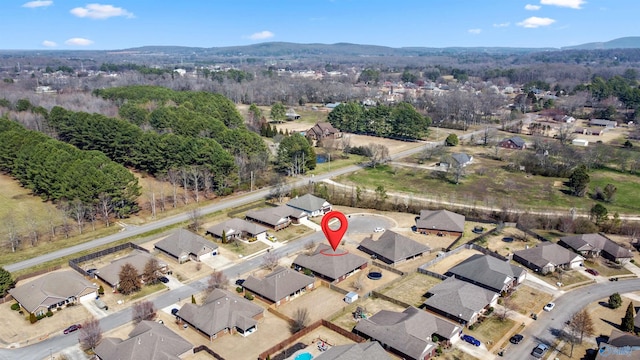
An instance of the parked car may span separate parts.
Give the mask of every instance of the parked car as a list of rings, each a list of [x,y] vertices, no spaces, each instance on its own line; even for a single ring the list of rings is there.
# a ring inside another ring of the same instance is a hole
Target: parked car
[[[379,232],[383,232],[386,230],[382,227],[376,227],[374,230],[374,232],[378,233]]]
[[[88,275],[92,276],[97,273],[98,273],[97,269],[93,268],[89,269],[87,269],[86,272]]]
[[[520,334],[515,334],[510,338],[510,342],[513,344],[517,344],[521,342],[523,340],[524,336]]]
[[[588,269],[584,270],[588,273],[594,276],[598,276],[599,274],[599,272],[598,271],[594,269],[588,268]]]
[[[175,316],[178,312],[179,310],[178,308],[174,308],[171,310],[171,314]]]
[[[464,334],[463,336],[462,334],[462,339],[467,342],[475,346],[480,346],[481,344],[479,340],[470,335]]]
[[[267,239],[273,242],[277,241],[277,239],[274,235],[267,233],[266,235],[266,239]]]
[[[543,307],[543,310],[548,312],[554,309],[555,305],[555,303],[551,302],[547,304]]]
[[[245,281],[245,279],[237,279],[235,282],[236,285],[238,286],[242,286]]]
[[[535,357],[537,358],[541,358],[545,355],[548,350],[548,346],[542,343],[540,343],[534,348],[531,354]]]
[[[64,334],[68,334],[76,331],[82,328],[82,325],[80,324],[75,324],[70,326],[63,331]]]
[[[166,284],[167,282],[168,284],[169,280],[167,277],[163,276],[157,279],[159,280],[159,281]]]

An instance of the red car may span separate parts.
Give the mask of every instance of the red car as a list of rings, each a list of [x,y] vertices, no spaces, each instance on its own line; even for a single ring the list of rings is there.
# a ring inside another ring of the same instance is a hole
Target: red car
[[[70,326],[63,331],[64,334],[68,334],[76,331],[82,328],[82,325],[80,324],[75,324]]]
[[[597,270],[593,269],[589,269],[591,268],[585,270],[585,271],[590,274],[594,276],[598,276],[599,274],[599,272]]]

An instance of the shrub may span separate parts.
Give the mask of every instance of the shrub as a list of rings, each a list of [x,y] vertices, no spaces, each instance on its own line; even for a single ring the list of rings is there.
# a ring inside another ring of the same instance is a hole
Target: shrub
[[[105,291],[103,286],[101,284],[98,290],[98,294],[100,295],[104,295]]]
[[[245,294],[244,298],[251,301],[252,299],[253,301],[254,297],[252,294],[246,293],[248,294]]]
[[[17,311],[20,310],[20,305],[17,303],[15,303],[11,305],[11,310]]]
[[[29,320],[31,324],[34,324],[38,319],[34,313],[30,313]]]
[[[53,312],[50,310],[48,310],[46,314],[46,317],[51,317],[53,316]]]
[[[608,303],[609,307],[613,309],[615,309],[619,308],[622,304],[622,300],[620,294],[616,292],[609,296]]]
[[[309,269],[304,269],[303,273],[308,276],[312,275],[312,271]]]
[[[241,293],[243,292],[243,288],[239,286],[237,288],[236,286],[236,291],[237,293]]]
[[[469,330],[474,330],[475,326],[473,324],[468,326]]]

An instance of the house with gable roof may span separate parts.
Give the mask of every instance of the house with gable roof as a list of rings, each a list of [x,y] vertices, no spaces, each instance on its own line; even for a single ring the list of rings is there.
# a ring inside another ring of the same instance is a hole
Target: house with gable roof
[[[368,266],[368,260],[357,255],[348,252],[334,251],[328,244],[319,244],[312,255],[302,254],[298,255],[294,260],[292,265],[296,270],[301,271],[307,269],[312,272],[315,276],[332,283],[337,283],[343,280],[357,272],[364,269]]]
[[[202,305],[189,303],[183,305],[175,315],[178,319],[188,324],[210,339],[210,341],[226,334],[237,333],[243,336],[247,336],[257,330],[258,320],[262,319],[265,310],[262,307],[223,289],[214,289],[207,297]]]
[[[448,270],[445,276],[453,276],[458,279],[474,284],[498,293],[507,292],[514,288],[525,280],[526,272],[524,268],[510,264],[508,260],[502,260],[490,255],[474,254],[457,265]]]
[[[251,275],[246,279],[242,285],[244,289],[278,306],[288,302],[314,288],[315,278],[308,276],[289,268],[282,267],[278,267],[261,279],[255,277]]]
[[[287,205],[297,210],[303,211],[312,217],[320,216],[332,210],[332,205],[323,198],[317,197],[311,194],[305,194],[305,195],[293,198],[287,202]]]
[[[633,258],[633,254],[631,250],[621,246],[612,240],[600,233],[592,233],[561,237],[558,244],[564,247],[571,249],[585,257],[596,257],[601,256],[611,261],[624,262],[628,261]]]
[[[211,256],[217,254],[218,245],[217,245],[194,233],[185,229],[179,229],[164,239],[157,242],[153,247],[158,250],[177,261],[181,264],[187,261],[192,260],[198,262]]]
[[[306,132],[306,136],[311,139],[314,146],[320,141],[326,138],[336,139],[342,137],[342,133],[331,124],[328,122],[318,122],[311,128]]]
[[[99,360],[154,360],[158,359],[169,360],[178,360],[189,354],[193,354],[193,346],[187,341],[164,325],[153,321],[141,321],[129,334],[127,339],[122,339],[110,337],[104,338],[94,350]]]
[[[144,272],[145,265],[152,259],[157,259],[152,255],[144,251],[134,250],[131,254],[113,261],[109,264],[99,269],[95,273],[95,275],[114,289],[118,288],[120,280],[119,275],[122,267],[126,264],[131,264],[136,270],[140,277]],[[158,261],[159,271],[164,272],[168,269],[167,264],[159,260]]]
[[[360,320],[353,330],[353,332],[365,338],[378,342],[387,350],[405,359],[428,360],[435,356],[438,345],[432,341],[434,334],[442,341],[457,342],[460,337],[461,329],[459,325],[414,307],[410,307],[401,312],[382,310],[368,318]]]
[[[630,333],[620,331],[616,329],[612,329],[609,337],[606,342],[601,342],[595,358],[597,360],[626,360],[636,358],[636,359],[640,358],[640,337]]]
[[[77,272],[72,270],[58,271],[48,273],[31,281],[19,285],[14,288],[8,290],[9,294],[13,297],[24,310],[37,316],[44,315],[50,310],[63,307],[72,304],[76,304],[81,300],[94,298],[97,294],[98,286],[88,281],[81,275]]]
[[[554,271],[558,268],[567,270],[576,268],[583,266],[584,260],[582,256],[554,243],[543,243],[538,246],[513,252],[513,260],[541,274],[546,274]]]
[[[431,249],[427,246],[395,232],[387,229],[376,241],[371,238],[365,238],[360,244],[358,249],[388,264],[395,264],[416,258],[426,253],[430,252]]]
[[[507,138],[500,141],[499,146],[503,148],[512,149],[516,149],[521,150],[526,149],[526,145],[525,140],[518,136],[512,136],[514,137]]]
[[[206,230],[206,234],[209,234],[218,239],[223,239],[223,234],[229,239],[242,239],[255,238],[259,240],[266,240],[267,228],[258,224],[242,219],[234,218],[215,225]]]
[[[284,205],[280,206],[248,211],[245,217],[248,220],[269,227],[277,231],[287,227],[292,223],[299,223],[300,221],[308,216],[306,212]]]
[[[435,211],[431,210],[421,210],[419,217],[416,221],[416,227],[418,232],[424,234],[459,236],[464,232],[465,216],[446,210],[439,210]]]
[[[495,306],[499,297],[498,293],[470,283],[451,277],[429,289],[427,293],[427,300],[423,302],[425,309],[450,319],[458,323],[463,323],[467,326],[475,323],[480,315],[486,311],[489,307]]]

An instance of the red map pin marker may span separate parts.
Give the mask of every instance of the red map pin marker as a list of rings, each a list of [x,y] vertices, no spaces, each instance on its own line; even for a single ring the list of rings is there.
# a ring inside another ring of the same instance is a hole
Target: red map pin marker
[[[338,211],[331,211],[323,216],[321,223],[322,229],[325,235],[334,251],[336,250],[348,228],[348,224],[347,219],[344,214]],[[330,220],[335,219],[333,218],[340,220],[340,227],[336,230],[332,230],[329,225]]]

